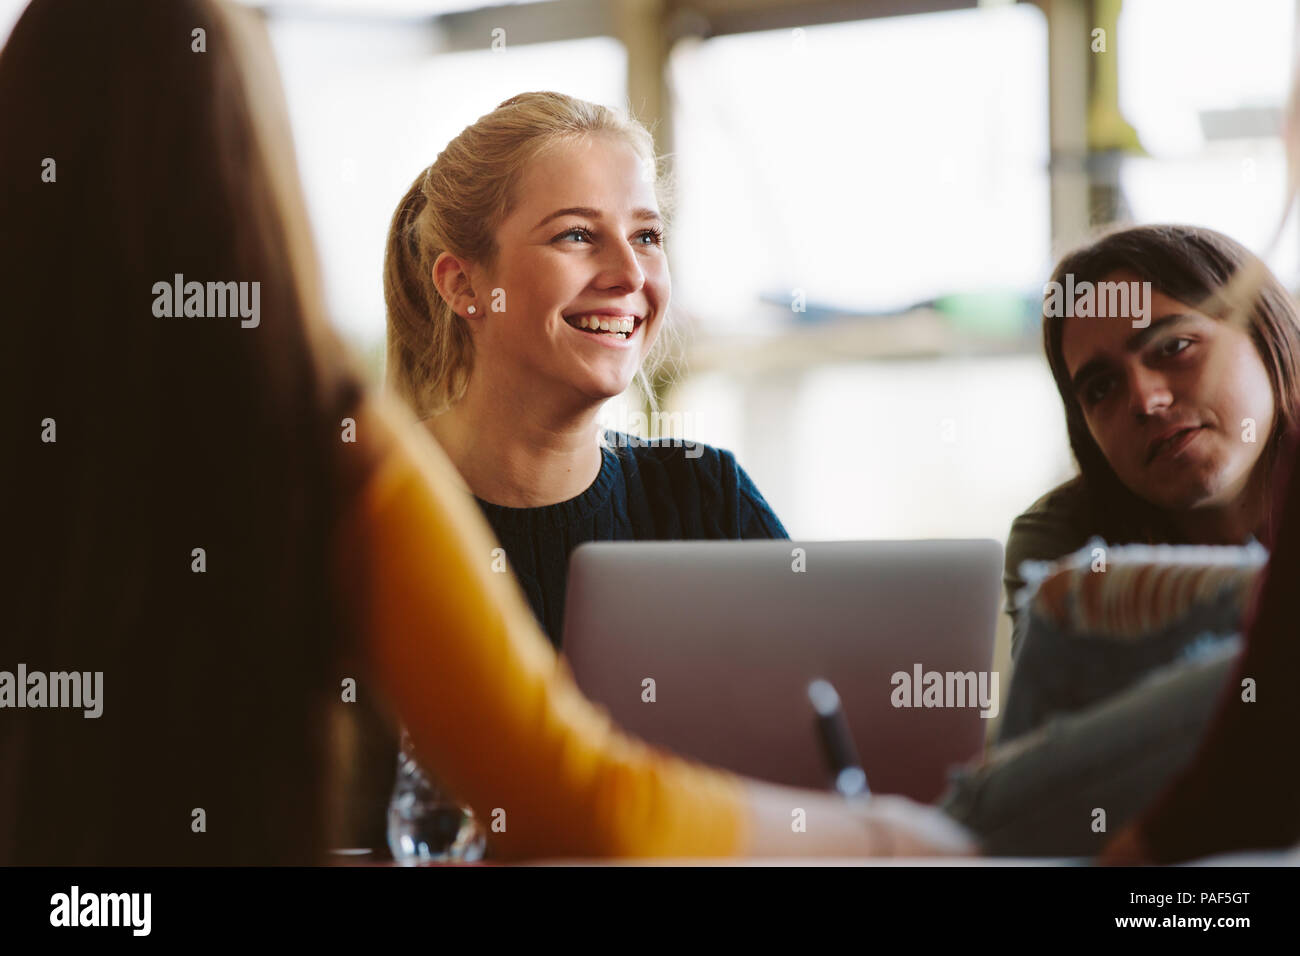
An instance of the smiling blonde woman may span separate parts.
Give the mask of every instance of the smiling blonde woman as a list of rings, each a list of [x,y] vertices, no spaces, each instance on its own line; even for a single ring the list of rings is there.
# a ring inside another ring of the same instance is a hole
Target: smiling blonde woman
[[[459,134],[415,180],[393,215],[385,262],[389,385],[410,404],[456,465],[500,541],[535,614],[557,647],[561,639],[568,556],[579,544],[594,540],[785,538],[785,529],[731,453],[702,445],[642,440],[598,429],[597,416],[605,401],[626,391],[666,325],[672,285],[664,246],[666,191],[656,171],[652,137],[642,125],[613,110],[554,92],[533,92],[511,98]]]

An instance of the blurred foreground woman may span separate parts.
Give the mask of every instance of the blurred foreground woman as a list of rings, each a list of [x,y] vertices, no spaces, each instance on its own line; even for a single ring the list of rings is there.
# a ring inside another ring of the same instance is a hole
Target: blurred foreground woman
[[[15,561],[0,595],[9,614],[0,645],[0,863],[297,863],[323,860],[336,832],[332,801],[342,764],[332,743],[331,716],[350,687],[378,689],[410,731],[420,758],[487,823],[497,857],[968,852],[968,838],[939,813],[888,797],[857,808],[824,794],[761,785],[681,761],[623,736],[581,696],[537,627],[515,586],[489,570],[494,541],[440,449],[409,417],[368,395],[324,320],[321,286],[269,47],[252,13],[202,0],[36,0],[23,15],[0,57],[0,279],[8,337],[0,361],[6,469],[1,515]],[[61,674],[63,695],[93,687],[98,711],[54,705],[50,675]],[[790,826],[795,807],[807,814],[803,833]]]

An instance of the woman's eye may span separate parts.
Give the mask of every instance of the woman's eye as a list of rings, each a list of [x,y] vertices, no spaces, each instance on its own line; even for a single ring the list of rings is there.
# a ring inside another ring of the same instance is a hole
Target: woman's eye
[[[642,245],[663,245],[663,231],[659,229],[647,229],[638,234],[636,238],[643,241]],[[585,242],[595,241],[592,233],[584,227],[573,227],[555,237],[556,241],[565,240],[573,236],[579,237]],[[650,242],[644,242],[647,238]]]
[[[1163,343],[1159,348],[1159,353],[1163,356],[1172,356],[1178,354],[1191,344],[1191,340],[1186,338],[1173,338]]]
[[[1111,379],[1109,375],[1092,379],[1085,387],[1083,394],[1084,401],[1087,405],[1092,406],[1103,400],[1109,392],[1111,385]]]

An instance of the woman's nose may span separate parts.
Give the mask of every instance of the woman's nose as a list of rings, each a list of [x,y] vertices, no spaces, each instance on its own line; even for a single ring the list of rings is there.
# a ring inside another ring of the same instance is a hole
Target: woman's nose
[[[635,248],[625,240],[608,244],[602,252],[601,271],[598,282],[603,288],[617,288],[627,292],[637,292],[645,283],[645,275],[637,256]]]
[[[1130,373],[1130,393],[1132,410],[1137,418],[1141,421],[1171,406],[1174,400],[1166,376],[1159,372],[1139,366]]]

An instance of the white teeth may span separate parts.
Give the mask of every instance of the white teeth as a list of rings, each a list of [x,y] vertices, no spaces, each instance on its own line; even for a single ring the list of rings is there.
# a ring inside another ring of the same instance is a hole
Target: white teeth
[[[578,328],[615,334],[619,339],[625,339],[631,336],[635,330],[637,320],[633,317],[616,316],[578,315],[570,318],[570,322]]]

